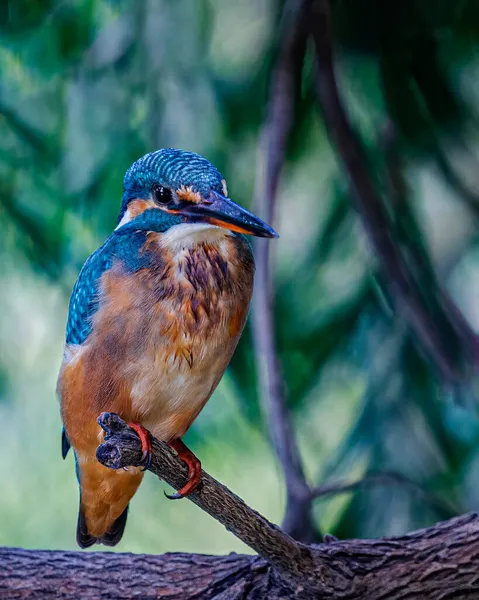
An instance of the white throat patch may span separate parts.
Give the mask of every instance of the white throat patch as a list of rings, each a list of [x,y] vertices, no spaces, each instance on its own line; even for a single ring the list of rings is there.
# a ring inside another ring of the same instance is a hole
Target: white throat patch
[[[234,235],[227,229],[206,223],[184,223],[173,226],[161,235],[160,240],[161,246],[169,248],[174,254],[182,250],[190,248],[202,243],[219,243],[229,236]]]
[[[122,218],[115,229],[116,230],[123,226],[125,224],[129,222],[134,218],[131,213],[129,209],[127,209],[124,214]]]

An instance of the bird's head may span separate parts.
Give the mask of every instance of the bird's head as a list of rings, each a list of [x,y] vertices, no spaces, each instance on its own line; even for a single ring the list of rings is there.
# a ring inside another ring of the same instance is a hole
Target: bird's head
[[[153,219],[157,226],[155,230],[166,231],[172,226],[184,223],[201,223],[221,227],[236,232],[262,237],[278,237],[277,233],[259,218],[229,199],[225,180],[218,170],[206,159],[194,153],[170,148],[149,153],[138,160],[127,170],[124,180],[123,200],[119,217],[119,227],[133,220],[144,223],[145,228],[149,228]],[[141,213],[150,218],[137,218]]]

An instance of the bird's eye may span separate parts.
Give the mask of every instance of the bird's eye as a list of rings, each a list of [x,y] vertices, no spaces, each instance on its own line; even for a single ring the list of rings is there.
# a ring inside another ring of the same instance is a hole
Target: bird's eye
[[[172,195],[171,190],[162,186],[158,184],[155,184],[152,189],[152,192],[155,199],[159,204],[168,204],[172,199]]]

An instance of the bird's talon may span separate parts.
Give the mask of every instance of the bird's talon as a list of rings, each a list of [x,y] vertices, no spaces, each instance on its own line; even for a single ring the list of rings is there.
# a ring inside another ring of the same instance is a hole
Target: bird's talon
[[[141,459],[142,471],[146,471],[151,466],[152,458],[152,454],[151,435],[149,431],[139,423],[131,422],[127,424],[133,429],[140,439],[142,448],[142,457]]]
[[[199,460],[180,439],[174,439],[168,443],[175,451],[180,459],[187,465],[188,469],[187,480],[184,486],[173,495],[167,495],[168,498],[173,499],[179,499],[187,496],[197,489],[197,488],[201,482],[201,463]]]
[[[149,469],[151,465],[152,461],[152,453],[150,452],[143,452],[142,458],[142,462],[144,465],[142,469],[141,468],[142,472],[143,472]]]
[[[171,500],[175,500],[184,498],[185,497],[178,492],[173,493],[175,494],[169,494],[164,491],[164,495],[167,496],[165,497]]]

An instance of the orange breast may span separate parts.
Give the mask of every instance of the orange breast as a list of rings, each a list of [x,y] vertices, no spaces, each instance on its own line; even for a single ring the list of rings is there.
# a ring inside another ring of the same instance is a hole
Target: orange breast
[[[84,345],[72,351],[72,358],[65,361],[60,381],[64,420],[70,437],[81,439],[87,423],[94,423],[93,432],[97,433],[96,418],[104,410],[118,412],[124,419],[140,421],[158,437],[166,440],[183,435],[215,389],[233,353],[245,322],[252,292],[253,266],[248,250],[243,247],[244,242],[230,235],[222,245],[201,244],[174,255],[160,245],[160,234],[150,234],[144,251],[153,254],[152,267],[128,274],[119,262],[103,275],[100,307],[93,320],[92,332]]]

